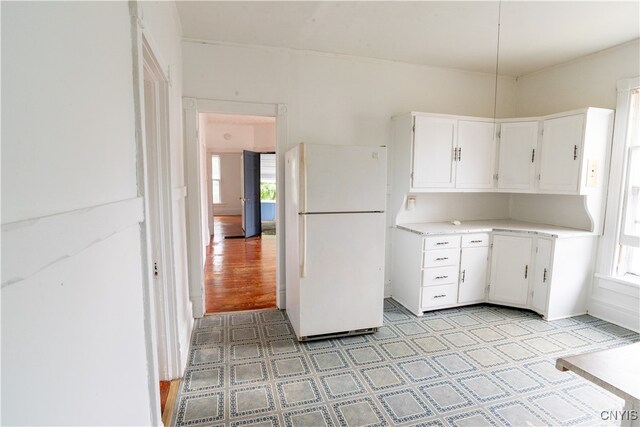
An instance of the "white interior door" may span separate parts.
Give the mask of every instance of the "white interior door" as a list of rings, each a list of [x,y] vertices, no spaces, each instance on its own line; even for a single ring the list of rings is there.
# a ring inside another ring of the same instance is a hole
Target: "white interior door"
[[[412,188],[451,188],[455,186],[456,161],[453,153],[456,146],[456,120],[440,118],[417,116],[415,122],[413,159]]]
[[[456,168],[456,188],[492,188],[495,163],[495,123],[468,121],[458,121],[457,138],[458,160]]]
[[[584,128],[584,114],[579,114],[544,121],[544,129],[541,147],[540,170],[540,176],[539,189],[567,192],[576,192],[578,188],[580,158]]]
[[[539,125],[537,121],[529,122],[501,123],[498,173],[498,187],[502,189],[533,189],[535,184],[535,150],[537,145]]]
[[[320,214],[300,215],[301,225],[301,246],[300,315],[300,336],[306,336],[354,330],[381,326],[383,319],[385,231],[385,213],[351,213],[349,214]]]
[[[362,212],[385,211],[386,203],[386,183],[387,163],[386,156],[387,152],[386,147],[301,144],[300,155],[301,206],[303,212],[317,213],[324,212]]]
[[[499,235],[494,235],[491,269],[491,276],[489,292],[489,302],[493,302],[525,306],[527,301],[529,278],[532,273],[530,264],[531,256],[532,239],[528,237]]]

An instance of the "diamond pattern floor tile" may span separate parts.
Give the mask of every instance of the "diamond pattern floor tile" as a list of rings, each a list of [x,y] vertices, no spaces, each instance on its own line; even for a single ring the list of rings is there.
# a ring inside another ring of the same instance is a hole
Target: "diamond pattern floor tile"
[[[600,412],[620,410],[624,401],[571,373],[555,370],[555,359],[561,355],[614,347],[640,341],[640,334],[586,315],[547,323],[533,312],[484,304],[426,313],[417,318],[392,299],[385,299],[384,327],[374,334],[298,343],[284,311],[274,310],[217,314],[196,320],[188,357],[188,365],[173,409],[172,426],[384,426],[391,425],[430,426],[611,425],[600,419]]]

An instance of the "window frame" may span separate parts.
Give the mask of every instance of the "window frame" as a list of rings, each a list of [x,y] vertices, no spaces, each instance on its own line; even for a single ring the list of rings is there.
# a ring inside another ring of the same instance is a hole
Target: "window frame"
[[[211,185],[211,190],[210,194],[212,203],[212,205],[220,205],[224,204],[222,197],[222,163],[220,154],[211,153],[209,166],[211,171],[210,177]],[[218,159],[218,163],[219,177],[214,179],[213,172],[213,161],[214,157]],[[213,196],[213,187],[216,182],[218,187],[219,200],[216,202]]]
[[[619,80],[617,87],[617,100],[611,156],[609,164],[610,173],[608,187],[604,233],[601,239],[596,277],[605,278],[635,286],[640,286],[640,281],[638,277],[619,273],[626,273],[626,268],[619,268],[626,265],[627,258],[620,243],[626,186],[625,181],[627,170],[627,159],[630,124],[631,101],[633,92],[640,88],[640,76],[634,78]]]

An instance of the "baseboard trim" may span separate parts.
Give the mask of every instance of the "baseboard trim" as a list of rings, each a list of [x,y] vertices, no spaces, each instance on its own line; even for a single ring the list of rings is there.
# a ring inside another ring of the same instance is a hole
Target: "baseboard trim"
[[[626,308],[611,304],[591,296],[588,303],[588,314],[592,316],[631,330],[640,333],[640,314]]]

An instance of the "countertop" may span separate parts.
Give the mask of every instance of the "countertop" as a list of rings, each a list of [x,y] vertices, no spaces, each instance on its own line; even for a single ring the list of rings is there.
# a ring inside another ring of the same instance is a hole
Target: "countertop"
[[[501,219],[503,220],[484,220],[462,221],[460,225],[455,225],[449,222],[412,223],[395,225],[397,228],[419,234],[424,235],[431,235],[454,234],[486,232],[497,232],[501,231],[514,232],[521,232],[557,238],[577,237],[592,236],[597,234],[589,231],[551,225]]]

